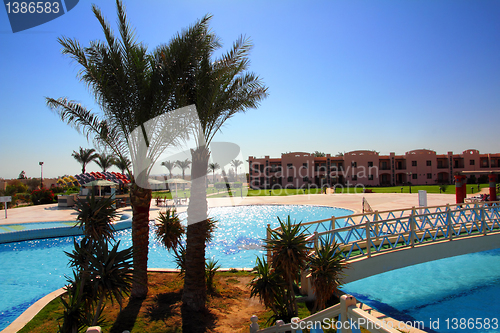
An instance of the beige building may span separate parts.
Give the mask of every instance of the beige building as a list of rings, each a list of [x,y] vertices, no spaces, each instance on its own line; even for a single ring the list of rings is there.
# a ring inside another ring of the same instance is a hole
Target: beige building
[[[478,171],[479,174],[468,174],[469,182],[475,183],[479,180],[487,183],[487,177],[479,172],[500,170],[500,154],[482,154],[477,150],[473,149],[467,150],[460,154],[449,152],[445,154],[438,154],[434,151],[425,149],[407,151],[403,156],[392,153],[388,155],[381,155],[375,151],[361,150],[348,152],[341,156],[332,156],[328,154],[323,157],[315,157],[312,153],[298,152],[282,154],[281,158],[271,158],[267,155],[263,158],[249,157],[249,179],[251,188],[301,188],[305,186],[328,186],[343,185],[354,186],[358,185],[369,186],[394,186],[411,184],[418,185],[452,184],[454,180],[453,175],[464,171],[471,172]]]

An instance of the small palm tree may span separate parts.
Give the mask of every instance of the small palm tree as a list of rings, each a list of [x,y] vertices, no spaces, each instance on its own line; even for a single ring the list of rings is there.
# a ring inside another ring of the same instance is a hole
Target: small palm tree
[[[73,151],[72,155],[81,165],[82,163],[82,173],[86,173],[86,165],[92,161],[96,160],[99,156],[93,148],[87,149],[80,147],[79,152]]]
[[[161,165],[167,168],[169,172],[169,177],[172,178],[172,171],[175,166],[176,168],[176,162],[170,161],[165,161],[161,163]]]
[[[162,244],[169,250],[174,250],[180,245],[181,237],[185,232],[185,228],[182,224],[180,219],[175,209],[168,209],[164,215],[161,211],[157,220],[160,223],[157,228],[155,232],[156,236],[158,240]]]
[[[279,292],[285,288],[285,280],[271,268],[264,258],[257,257],[256,262],[256,266],[254,267],[252,272],[256,274],[256,276],[249,284],[251,291],[250,297],[257,296],[265,306],[271,309],[277,315],[279,311],[276,305],[276,301],[279,297],[281,292]]]
[[[313,288],[314,288],[316,297],[313,312],[320,311],[324,309],[329,298],[338,292],[338,287],[342,284],[343,270],[346,266],[345,260],[343,257],[338,244],[327,239],[326,241],[321,240],[321,246],[315,246],[314,253],[309,259],[307,266],[311,275]]]
[[[277,230],[271,230],[271,239],[267,241],[266,248],[271,251],[271,267],[284,278],[287,286],[286,295],[286,299],[288,303],[288,313],[294,316],[298,315],[298,308],[295,299],[295,294],[293,284],[298,282],[301,270],[305,268],[309,250],[307,246],[306,234],[302,228],[301,223],[293,224],[289,215],[285,223],[278,217],[280,228]]]
[[[216,170],[220,169],[220,165],[217,163],[209,163],[208,166],[208,171],[212,172],[213,176],[213,177],[212,181],[215,182],[215,174],[214,174]]]
[[[233,160],[232,159],[231,164],[234,168],[235,170],[235,178],[237,182],[238,176],[237,178],[238,172],[238,167],[243,164],[243,162],[239,160]]]
[[[78,200],[75,205],[75,208],[78,214],[77,217],[78,226],[84,229],[84,236],[93,242],[101,239],[110,240],[114,239],[113,235],[114,229],[111,224],[117,215],[115,207],[113,206],[114,202],[110,197],[102,199],[97,199],[93,193],[88,196],[86,200]]]
[[[185,169],[187,169],[190,167],[191,161],[189,159],[183,160],[185,161],[178,160],[175,162],[176,166],[182,169],[182,178],[185,179]]]
[[[93,161],[102,169],[102,172],[105,172],[114,165],[116,164],[116,160],[115,157],[110,154],[102,153],[100,155],[99,153],[97,160]]]

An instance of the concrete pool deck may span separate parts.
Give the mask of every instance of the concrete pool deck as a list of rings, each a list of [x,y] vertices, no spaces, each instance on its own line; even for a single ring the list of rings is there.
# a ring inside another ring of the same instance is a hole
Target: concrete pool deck
[[[208,203],[209,207],[213,207],[239,205],[256,205],[277,204],[300,205],[319,205],[350,209],[357,213],[361,213],[362,209],[362,198],[365,197],[372,209],[381,211],[415,207],[418,207],[418,194],[398,193],[368,193],[366,194],[322,194],[302,195],[280,196],[267,196],[224,198],[208,198]],[[64,221],[76,220],[77,212],[72,208],[60,207],[56,204],[32,206],[10,209],[7,210],[7,220],[4,211],[0,211],[0,225],[33,222]],[[427,194],[427,202],[428,206],[435,206],[455,203],[455,194]],[[157,207],[153,199],[150,211],[150,219],[156,219],[160,211],[164,211],[166,207]],[[118,214],[127,214],[132,215],[132,208],[130,206],[118,209]],[[182,212],[187,209],[187,205],[179,206],[177,211]]]

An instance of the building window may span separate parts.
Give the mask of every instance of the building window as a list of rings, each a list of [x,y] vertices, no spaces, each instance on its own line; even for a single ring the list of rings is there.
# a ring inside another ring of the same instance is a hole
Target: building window
[[[357,167],[357,162],[353,161],[351,164],[352,167]]]
[[[289,182],[293,182],[293,176],[292,178],[291,176],[287,178],[288,183]]]
[[[306,168],[308,168],[308,163],[303,163],[303,167]]]
[[[432,173],[427,173],[427,179],[432,179]]]
[[[417,166],[417,161],[412,161],[412,166],[415,167]]]
[[[368,180],[373,180],[373,175],[369,175],[368,178]]]
[[[426,163],[427,166],[431,166],[432,165],[431,160],[427,160]]]
[[[368,167],[373,167],[373,162],[368,162]]]
[[[292,169],[293,168],[293,164],[292,163],[288,163],[287,165],[288,169]]]
[[[470,165],[475,165],[475,160],[470,160]]]
[[[303,182],[309,182],[309,178],[306,176],[307,177],[303,177]]]
[[[352,178],[352,180],[355,180],[353,181],[357,180],[357,175],[353,175]]]
[[[412,174],[412,179],[417,179],[418,177],[418,175],[416,174]]]

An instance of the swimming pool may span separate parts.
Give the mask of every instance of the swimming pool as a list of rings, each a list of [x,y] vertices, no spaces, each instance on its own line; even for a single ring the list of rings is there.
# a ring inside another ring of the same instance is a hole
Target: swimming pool
[[[61,238],[42,239],[4,244],[0,244],[0,289],[0,331],[7,326],[34,302],[49,293],[65,285],[65,275],[69,275],[72,271],[67,267],[68,259],[63,251],[70,252],[73,247],[73,237],[59,237]],[[218,260],[222,267],[229,268],[254,267],[256,255],[264,254],[261,248],[261,240],[266,234],[265,228],[269,222],[273,228],[278,225],[277,216],[284,219],[289,213],[291,218],[300,221],[311,221],[323,219],[333,216],[344,216],[352,213],[352,211],[338,208],[315,206],[299,206],[268,205],[260,206],[218,207],[210,210],[210,215],[218,220],[218,227],[213,241],[207,248],[206,256]],[[155,226],[151,225],[148,267],[155,268],[175,268],[173,257],[163,246],[156,242],[153,234]],[[131,229],[116,232],[116,239],[121,241],[120,246],[125,247],[132,246],[131,235]],[[337,226],[342,226],[343,221],[339,220]]]
[[[353,282],[342,287],[343,291],[353,295],[359,300],[396,319],[425,325],[425,331],[430,331],[443,332],[500,332],[500,304],[497,300],[500,296],[500,249],[487,251],[448,258],[416,265],[388,272]],[[483,329],[487,321],[490,329]]]

